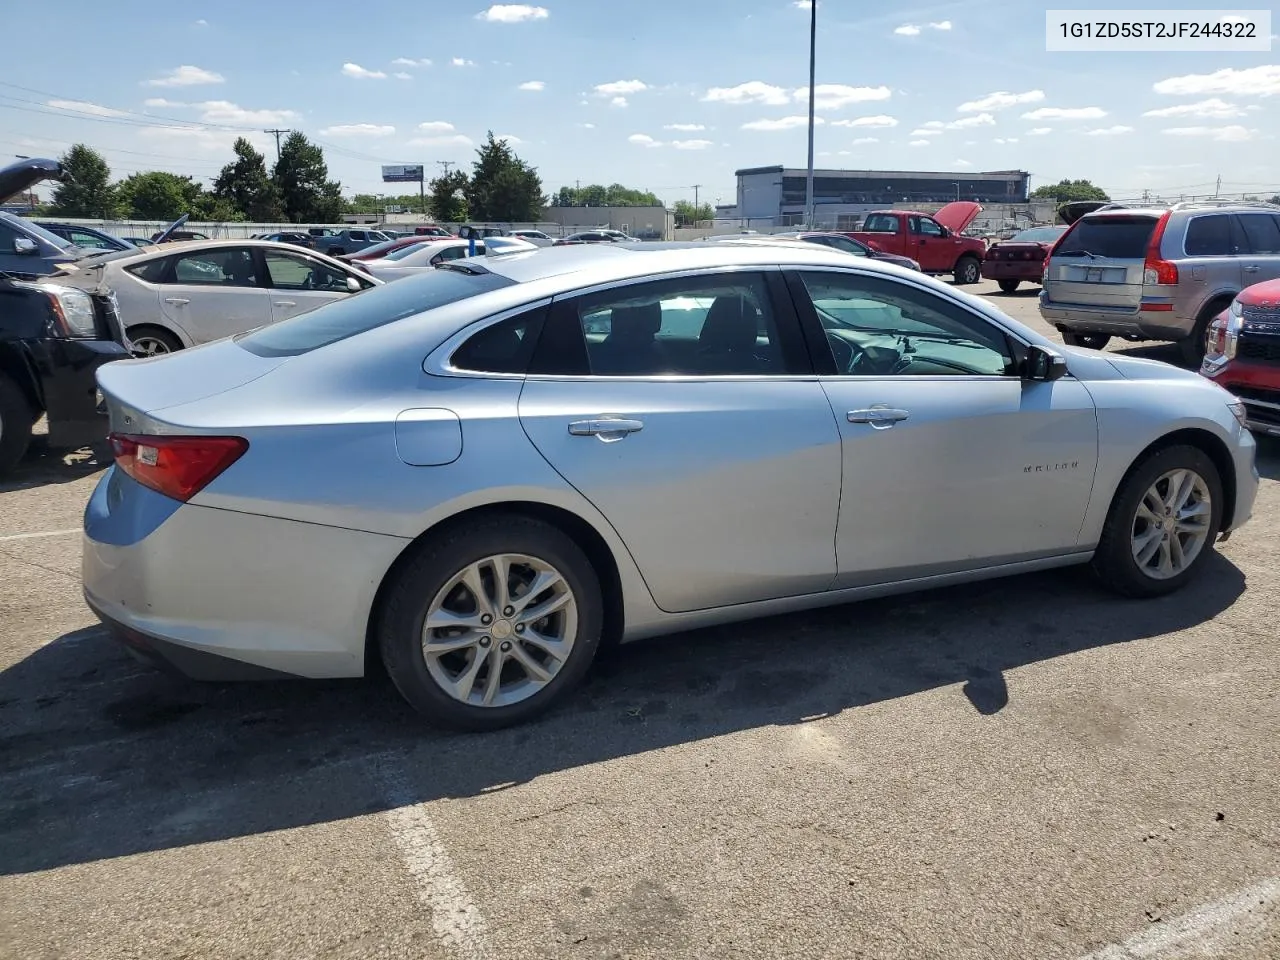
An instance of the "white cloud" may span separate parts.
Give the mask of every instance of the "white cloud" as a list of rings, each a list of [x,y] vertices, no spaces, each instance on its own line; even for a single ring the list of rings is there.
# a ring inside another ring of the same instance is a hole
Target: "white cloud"
[[[614,107],[623,108],[628,107],[628,102],[626,98],[622,96],[615,96],[610,101],[610,106]]]
[[[1045,95],[1043,91],[1037,89],[1018,93],[998,91],[977,99],[963,103],[957,108],[957,112],[978,112],[1005,109],[1016,105],[1042,101]]]
[[[776,131],[807,127],[809,119],[805,116],[794,115],[775,119],[764,119],[743,124],[741,129],[760,131]],[[814,122],[815,126],[822,125],[826,122],[820,117],[815,117]]]
[[[992,142],[998,144],[1013,144],[1019,142],[1019,138],[994,138]]]
[[[909,142],[909,146],[915,147],[926,146],[930,145],[931,141],[924,139],[919,139],[917,140],[913,140]]]
[[[428,133],[445,133],[452,132],[456,129],[453,124],[445,121],[426,121],[418,124],[418,130]]]
[[[522,139],[514,135],[504,134],[494,136],[495,141],[505,142],[510,145],[517,145],[524,142]]]
[[[190,65],[181,65],[163,76],[146,81],[146,85],[161,87],[174,87],[198,85],[218,84],[225,82],[225,78],[220,74]]]
[[[1246,110],[1218,98],[1211,98],[1206,100],[1150,110],[1143,113],[1144,117],[1179,117],[1184,116],[1211,119],[1224,119],[1243,116]]]
[[[164,98],[149,98],[144,101],[145,106],[153,108],[183,108],[189,106],[185,102],[171,101]]]
[[[1049,127],[1036,127],[1027,131],[1027,135],[1032,136],[1041,136],[1046,135],[1051,132],[1053,128]]]
[[[943,21],[935,22],[930,22],[928,25],[930,29],[941,31],[950,31],[952,28],[952,23],[948,19]]]
[[[702,124],[688,123],[665,124],[664,129],[680,132],[694,132],[703,131],[707,128]]]
[[[540,80],[532,80],[520,83],[517,89],[522,91],[535,92],[542,92],[545,88],[545,82]]]
[[[356,79],[385,79],[387,75],[383,71],[369,70],[353,62],[347,62],[343,64],[341,71],[343,75]]]
[[[417,66],[430,67],[432,64],[432,60],[428,58],[421,58],[417,59],[411,58],[399,57],[390,62],[396,66]]]
[[[913,132],[912,136],[933,136],[947,130],[959,130],[977,127],[995,125],[995,120],[992,114],[982,113],[947,122],[935,120],[924,123],[921,127]]]
[[[230,156],[234,140],[243,135],[261,152],[265,153],[274,149],[274,140],[259,132],[248,132],[192,126],[177,127],[169,126],[157,126],[141,128],[137,134],[141,140],[160,142],[167,146],[177,146],[183,151],[197,150],[212,155]]]
[[[208,27],[208,21],[204,19],[199,19],[195,21],[195,26],[200,27]]]
[[[810,10],[813,4],[813,0],[793,0],[793,6],[799,9],[806,10]]]
[[[703,150],[713,145],[713,141],[702,139],[690,139],[688,140],[675,140],[670,144],[678,150]]]
[[[855,145],[878,143],[879,141],[879,137],[862,137],[860,138],[856,138],[851,142]]]
[[[1041,108],[1021,114],[1022,119],[1035,120],[1081,120],[1100,119],[1108,115],[1106,110],[1091,106],[1079,108]]]
[[[395,127],[391,125],[380,125],[368,123],[357,123],[355,124],[335,125],[320,130],[321,135],[333,137],[363,136],[378,137],[393,135],[395,131]]]
[[[595,129],[595,124],[588,122],[580,124],[581,127],[585,129]]]
[[[300,116],[296,111],[280,109],[247,109],[229,101],[219,100],[196,103],[188,105],[202,110],[200,119],[206,123],[224,125],[237,124],[255,126],[290,122],[299,120]]]
[[[407,146],[430,147],[459,146],[473,146],[473,141],[465,135],[456,134],[449,136],[415,138],[407,141]]]
[[[1122,125],[1114,125],[1109,127],[1097,128],[1086,131],[1086,135],[1093,136],[1110,136],[1126,134],[1132,132],[1134,128],[1130,126]]]
[[[951,31],[953,24],[948,20],[927,23],[923,28],[919,25],[909,23],[901,25],[894,29],[893,33],[897,35],[914,37],[920,35],[923,29],[929,29],[937,31]]]
[[[78,113],[102,117],[118,117],[127,116],[124,111],[99,105],[91,102],[72,100],[55,99],[46,101],[46,106],[65,111],[74,111]]]
[[[628,137],[628,141],[633,144],[652,148],[657,147],[661,147],[662,143],[645,134],[633,134]]]
[[[396,72],[392,75],[397,79],[402,80],[413,80],[413,75],[406,72],[401,71],[400,72]]]
[[[641,81],[635,79],[615,81],[596,85],[594,89],[595,95],[603,97],[624,96],[634,94],[649,89],[648,85]]]
[[[890,98],[891,92],[887,86],[869,87],[865,86],[857,87],[840,84],[817,84],[815,88],[815,108],[820,109],[838,109],[853,103],[884,100]],[[807,102],[809,95],[808,86],[793,90],[793,99],[797,102]]]
[[[467,58],[453,57],[450,62],[453,67],[473,67],[477,64],[473,61]]]
[[[711,87],[702,99],[706,102],[719,102],[733,104],[785,105],[791,100],[785,89],[757,80],[753,80],[731,87]]]
[[[899,122],[896,118],[886,115],[872,115],[849,119],[844,119],[832,122],[833,126],[842,127],[865,128],[887,128],[897,126]]]
[[[1266,65],[1241,69],[1226,68],[1207,74],[1192,74],[1168,78],[1157,82],[1153,86],[1153,90],[1159,94],[1182,95],[1221,94],[1240,96],[1270,96],[1280,94],[1280,65]]]
[[[494,23],[515,23],[533,20],[548,19],[549,11],[544,7],[521,4],[496,4],[491,6],[486,10],[476,15],[476,19]]]
[[[1167,128],[1161,132],[1169,135],[1195,137],[1205,137],[1224,142],[1238,142],[1253,139],[1254,131],[1239,125],[1227,125],[1218,127],[1202,126]]]

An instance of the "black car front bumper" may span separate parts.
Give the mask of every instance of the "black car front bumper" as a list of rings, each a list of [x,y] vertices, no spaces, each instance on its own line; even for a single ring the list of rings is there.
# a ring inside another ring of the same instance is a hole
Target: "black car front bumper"
[[[108,431],[107,415],[97,390],[96,371],[106,363],[131,357],[129,351],[120,343],[107,340],[81,340],[54,338],[31,338],[23,341],[48,420],[50,445],[59,448],[76,448],[105,439]]]

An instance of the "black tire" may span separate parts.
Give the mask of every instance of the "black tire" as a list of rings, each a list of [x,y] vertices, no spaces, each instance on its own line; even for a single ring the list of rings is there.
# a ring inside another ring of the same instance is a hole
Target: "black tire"
[[[329,256],[336,258],[345,255],[346,252],[344,248],[339,247],[331,250],[327,252]]]
[[[604,619],[603,598],[597,575],[584,551],[561,530],[545,522],[514,514],[490,517],[450,529],[440,537],[423,541],[412,557],[395,572],[384,593],[376,632],[383,663],[396,688],[415,709],[438,725],[469,731],[493,730],[527,721],[561,701],[583,679],[599,648]],[[578,617],[573,647],[560,670],[543,689],[524,700],[503,707],[487,707],[463,703],[443,690],[429,672],[421,647],[423,623],[433,599],[452,577],[472,563],[503,552],[525,554],[546,561],[562,574],[577,603]]]
[[[1014,293],[1018,288],[1020,284],[1020,280],[1005,279],[1007,280],[999,280],[998,283],[999,289],[1006,294]]]
[[[1135,464],[1121,483],[1113,499],[1091,567],[1098,579],[1111,590],[1128,597],[1146,598],[1164,595],[1180,589],[1195,576],[1213,550],[1213,545],[1221,526],[1223,491],[1220,475],[1212,460],[1201,449],[1188,445],[1179,445],[1157,450]],[[1199,553],[1182,572],[1168,579],[1155,579],[1142,571],[1132,553],[1132,539],[1139,504],[1147,491],[1164,473],[1177,468],[1197,472],[1207,485],[1211,501],[1210,520],[1206,541]]]
[[[30,443],[33,423],[33,417],[30,405],[19,387],[4,375],[0,373],[0,475],[4,475],[19,463],[26,453]]]
[[[128,328],[127,336],[130,341],[135,343],[135,356],[152,356],[176,352],[183,348],[181,341],[169,331],[161,327],[147,324],[140,324]],[[145,345],[154,344],[162,348],[151,351],[139,350],[137,346],[138,341]]]
[[[1194,327],[1189,335],[1176,343],[1182,363],[1192,369],[1199,369],[1207,351],[1207,340],[1208,328],[1213,319],[1230,305],[1230,299],[1220,299],[1208,304],[1197,317]]]
[[[953,274],[955,285],[966,285],[976,283],[981,279],[981,264],[977,257],[966,255],[959,258],[955,265]]]
[[[1063,342],[1069,346],[1085,347],[1090,349],[1101,350],[1108,344],[1111,338],[1109,335],[1062,332]]]

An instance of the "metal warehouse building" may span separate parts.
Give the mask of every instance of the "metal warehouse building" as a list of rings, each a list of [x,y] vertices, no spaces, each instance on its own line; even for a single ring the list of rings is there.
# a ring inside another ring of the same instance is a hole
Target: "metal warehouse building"
[[[959,199],[990,203],[1018,204],[1027,203],[1029,172],[1015,170],[974,173],[853,170],[814,170],[815,221],[819,224],[846,229],[864,212],[909,203],[943,203]],[[737,207],[720,214],[758,226],[801,224],[804,220],[807,170],[778,166],[737,169]]]

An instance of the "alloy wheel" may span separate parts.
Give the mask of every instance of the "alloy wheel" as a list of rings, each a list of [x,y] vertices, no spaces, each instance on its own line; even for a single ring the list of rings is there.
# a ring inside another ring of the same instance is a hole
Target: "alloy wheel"
[[[1138,504],[1132,527],[1131,544],[1133,557],[1140,571],[1151,579],[1163,580],[1175,577],[1190,567],[1207,542],[1212,518],[1212,502],[1207,483],[1198,473],[1189,469],[1174,469],[1160,476],[1147,490]]]
[[[149,357],[167,354],[172,352],[167,344],[159,338],[147,335],[130,339],[135,357]]]
[[[502,707],[524,701],[546,687],[567,664],[578,630],[578,602],[564,575],[547,561],[524,554],[496,554],[470,564],[450,578],[431,601],[422,628],[421,649],[428,672],[437,685],[455,700],[478,707]]]

